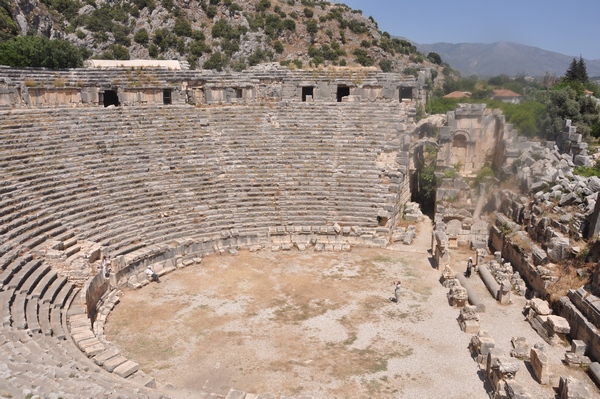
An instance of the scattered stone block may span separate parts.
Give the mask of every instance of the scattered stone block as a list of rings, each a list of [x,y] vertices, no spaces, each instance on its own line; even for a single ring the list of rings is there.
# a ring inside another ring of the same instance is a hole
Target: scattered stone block
[[[476,356],[478,364],[486,360],[489,353],[495,346],[495,342],[488,334],[487,330],[481,330],[471,338],[470,347],[472,354]]]
[[[583,382],[574,378],[570,377],[561,376],[558,389],[559,399],[584,399],[591,398],[591,395],[588,389],[583,383]]]
[[[513,337],[511,340],[511,344],[514,346],[510,353],[511,356],[521,360],[530,360],[530,347],[525,337]]]
[[[571,352],[572,352],[577,355],[585,355],[586,349],[587,347],[584,341],[580,340],[573,340],[571,346]]]
[[[508,399],[530,399],[533,397],[529,394],[524,386],[513,380],[509,380],[505,382],[505,389],[506,395]]]
[[[539,298],[535,298],[530,301],[529,300],[529,304],[534,311],[539,315],[549,315],[553,312],[552,311],[549,306],[548,302]]]
[[[542,351],[536,348],[532,348],[530,354],[530,363],[537,381],[541,384],[545,385],[549,384],[549,365],[548,356]]]
[[[467,292],[465,288],[459,285],[456,285],[450,289],[448,293],[448,299],[451,306],[457,308],[462,308],[467,304],[468,298]]]

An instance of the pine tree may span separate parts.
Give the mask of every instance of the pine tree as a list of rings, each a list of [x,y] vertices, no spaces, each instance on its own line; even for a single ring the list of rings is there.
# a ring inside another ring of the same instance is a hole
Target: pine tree
[[[578,63],[574,57],[566,72],[565,73],[564,77],[566,81],[577,81],[579,77],[579,67]]]
[[[587,72],[585,62],[581,55],[578,62],[574,57],[569,67],[565,73],[564,78],[565,80],[570,82],[574,81],[578,81],[584,84],[588,82],[589,78]]]
[[[586,67],[585,62],[581,55],[580,56],[580,60],[579,58],[578,65],[579,81],[580,81],[585,84],[589,81],[589,77],[588,76]]]

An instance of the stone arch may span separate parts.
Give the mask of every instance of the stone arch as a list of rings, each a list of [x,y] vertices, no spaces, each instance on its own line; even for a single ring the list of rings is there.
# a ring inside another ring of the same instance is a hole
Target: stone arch
[[[458,130],[451,134],[450,162],[450,166],[460,166],[456,168],[460,172],[465,171],[465,166],[468,161],[470,142],[471,144],[471,138],[468,132],[463,130]]]

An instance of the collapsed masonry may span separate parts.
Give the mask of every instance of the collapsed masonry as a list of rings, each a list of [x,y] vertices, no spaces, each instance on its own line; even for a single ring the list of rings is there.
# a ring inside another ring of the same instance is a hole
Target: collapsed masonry
[[[496,165],[504,176],[514,176],[520,191],[501,190],[487,194],[485,182],[478,185],[480,197],[474,189],[460,177],[445,178],[440,172],[442,183],[438,190],[433,244],[435,258],[439,267],[446,266],[442,280],[446,281],[452,273],[448,269],[451,265],[450,250],[461,245],[468,246],[476,252],[479,274],[493,297],[501,303],[510,304],[510,294],[548,297],[552,286],[559,280],[558,265],[570,259],[598,260],[597,248],[593,245],[600,231],[600,208],[598,198],[600,179],[594,176],[585,177],[572,173],[575,166],[591,166],[595,161],[587,152],[587,145],[568,120],[557,142],[535,143],[518,138],[502,141],[504,160]],[[590,279],[585,268],[576,270],[581,282],[591,281],[590,284],[571,290],[554,305],[554,313],[545,300],[533,299],[523,311],[531,325],[548,344],[558,345],[572,339],[571,350],[565,353],[564,364],[587,368],[593,381],[599,381],[599,364],[592,362],[600,360],[600,285],[600,267],[596,266]],[[493,342],[477,328],[469,330],[480,333],[473,338],[472,347],[481,362],[485,360],[486,374],[495,394],[510,397],[528,397],[526,391],[513,381],[515,371],[500,352],[496,353]],[[514,341],[514,356],[528,357],[537,380],[542,384],[548,384],[547,358],[542,348],[528,348],[526,344]],[[560,397],[590,397],[585,387],[572,378],[561,377],[559,389]],[[450,283],[451,289],[448,294],[452,304],[461,304],[462,291]],[[446,165],[458,160],[447,156],[441,164]],[[483,196],[489,217],[482,214]],[[494,255],[494,259],[486,261],[487,249]],[[469,302],[473,304],[468,285],[465,281]]]

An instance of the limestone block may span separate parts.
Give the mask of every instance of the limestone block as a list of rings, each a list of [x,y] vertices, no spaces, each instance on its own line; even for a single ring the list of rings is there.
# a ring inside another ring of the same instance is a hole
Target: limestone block
[[[554,237],[550,239],[547,252],[549,260],[552,262],[558,262],[566,258],[569,254],[569,239],[566,237]],[[576,196],[578,194],[572,193]]]
[[[470,348],[477,356],[479,363],[484,359],[486,359],[491,350],[495,347],[495,342],[488,334],[486,330],[480,330],[477,335],[474,335],[471,339]]]
[[[559,397],[561,399],[580,399],[591,398],[591,395],[588,389],[583,383],[583,382],[574,378],[570,377],[561,376],[558,389]]]
[[[530,363],[537,381],[541,384],[545,385],[549,384],[549,364],[548,357],[545,353],[540,350],[536,348],[532,348],[530,354]]]
[[[121,364],[113,370],[113,373],[120,376],[124,378],[126,378],[132,374],[139,370],[139,365],[131,360],[127,360],[127,361]]]
[[[117,367],[122,364],[128,361],[128,359],[121,355],[117,355],[105,361],[103,366],[107,371],[112,372]]]
[[[116,349],[112,348],[110,348],[97,355],[92,359],[97,365],[102,366],[108,360],[114,357],[119,355],[119,353]]]
[[[527,391],[524,386],[513,380],[509,380],[505,382],[505,389],[506,395],[508,399],[530,399],[533,397]]]
[[[579,355],[585,355],[586,349],[586,345],[584,341],[580,340],[573,340],[571,346],[571,350],[574,354]]]
[[[236,390],[232,389],[231,388],[225,399],[243,399],[247,397],[245,392],[243,391]]]
[[[547,319],[547,323],[554,333],[559,334],[568,334],[570,331],[570,326],[568,322],[565,318],[559,316],[553,315],[549,315]]]
[[[133,275],[129,277],[127,283],[130,288],[135,289],[139,287],[140,285],[137,279],[137,275]]]
[[[522,337],[512,337],[511,341],[513,348],[510,353],[511,356],[521,360],[530,360],[530,347],[526,340],[526,338]]]
[[[513,379],[520,367],[520,360],[510,357],[503,356],[498,358],[498,370],[502,379]]]
[[[462,331],[469,334],[476,334],[479,332],[480,326],[479,321],[475,320],[461,320],[459,324]]]
[[[476,306],[472,305],[468,305],[464,307],[463,307],[460,312],[459,317],[460,320],[472,320],[479,321],[479,314],[477,313]]]
[[[539,315],[550,315],[552,312],[547,301],[537,298],[533,298],[529,303],[532,309]]]

